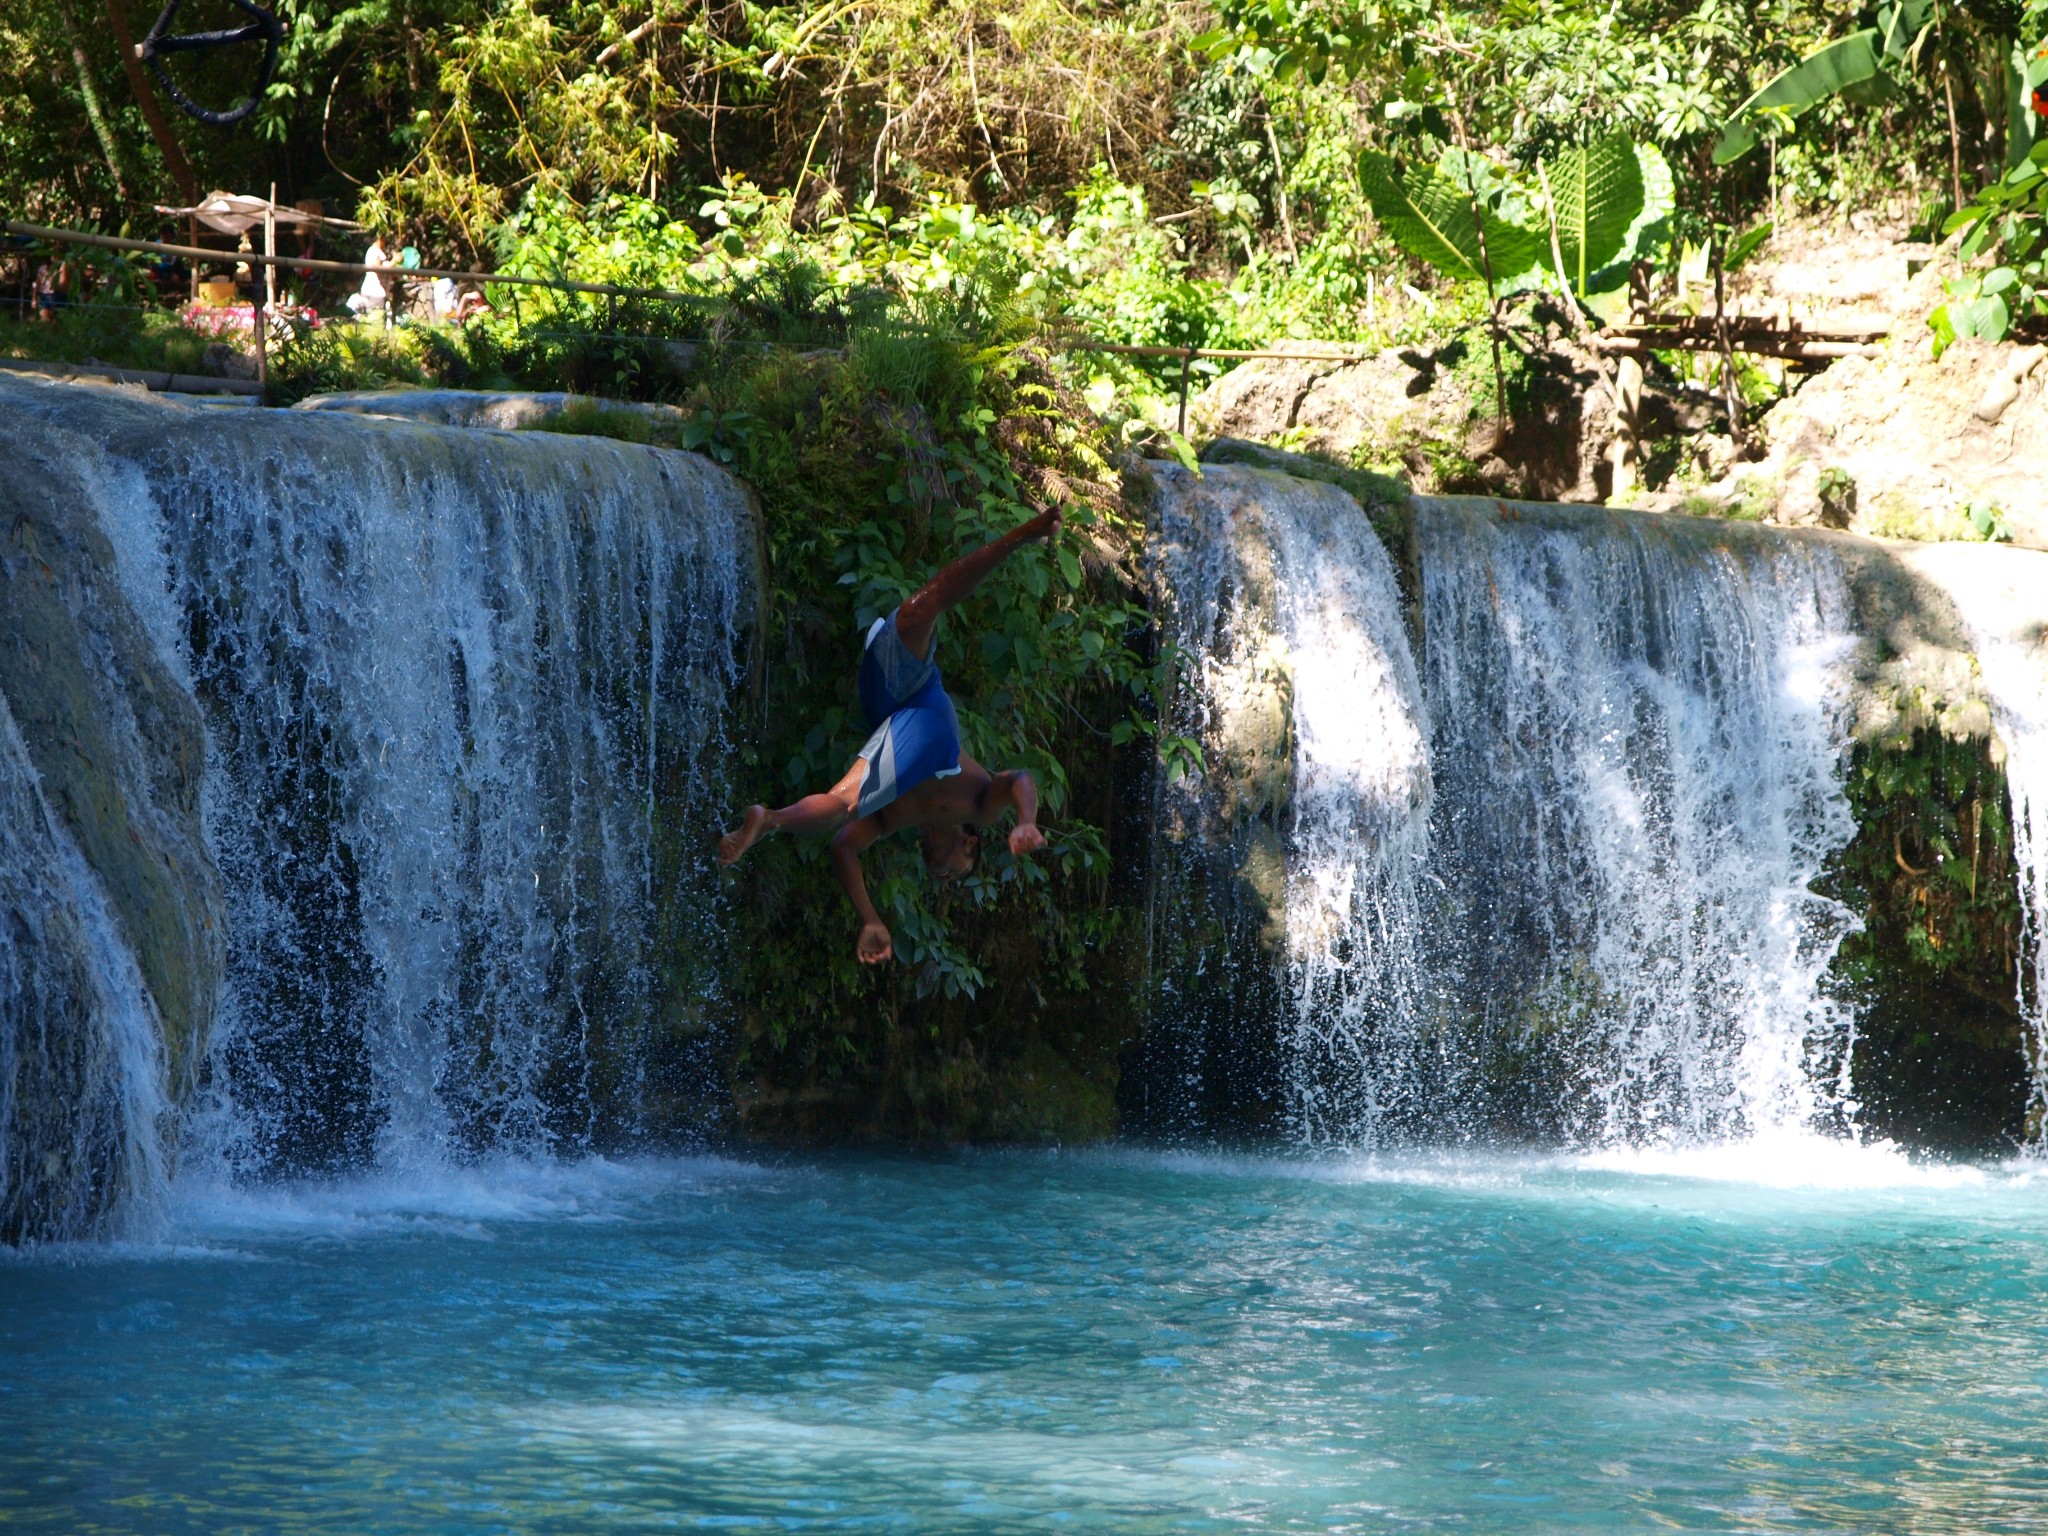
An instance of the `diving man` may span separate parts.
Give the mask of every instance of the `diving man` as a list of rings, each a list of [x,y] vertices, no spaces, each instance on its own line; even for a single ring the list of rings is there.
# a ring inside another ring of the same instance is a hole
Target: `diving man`
[[[1053,509],[950,563],[868,631],[858,677],[860,703],[873,732],[845,775],[831,788],[775,810],[756,804],[718,844],[718,863],[730,866],[767,832],[829,834],[833,866],[861,924],[855,952],[862,964],[882,964],[893,956],[892,938],[866,890],[860,856],[879,837],[918,826],[926,869],[938,880],[955,881],[977,865],[980,847],[979,831],[1013,808],[1018,818],[1007,839],[1012,855],[1025,856],[1044,847],[1035,781],[1026,769],[991,772],[961,750],[957,718],[931,656],[938,617],[967,598],[1014,550],[1037,538],[1057,540],[1062,516]]]

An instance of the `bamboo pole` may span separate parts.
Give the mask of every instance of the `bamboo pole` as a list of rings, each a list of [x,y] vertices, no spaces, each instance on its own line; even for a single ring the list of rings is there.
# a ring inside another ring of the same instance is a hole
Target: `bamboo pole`
[[[446,277],[459,282],[542,287],[598,295],[650,299],[686,304],[705,304],[716,302],[707,296],[664,290],[578,282],[573,280],[462,270],[339,262],[316,258],[230,253],[194,246],[174,245],[10,221],[0,222],[0,231],[32,239],[177,256],[207,262],[238,260],[358,276],[370,272],[403,280]]]
[[[459,281],[515,287],[525,286],[696,305],[715,305],[713,296],[509,274],[340,262],[314,258],[228,252],[5,221],[0,231],[34,239],[179,256],[199,262],[245,261],[354,275],[370,272],[402,278],[446,277]],[[1123,344],[1082,337],[1050,335],[1042,343],[1048,350],[1101,353],[1191,361],[1196,359],[1356,363],[1371,360],[1372,351],[1339,349],[1334,342],[1325,350],[1229,349]],[[1814,361],[1874,354],[1884,333],[1779,332],[1741,327],[1738,317],[1731,317],[1730,338],[1735,351]],[[1714,333],[1646,326],[1602,331],[1595,339],[1600,350],[1621,353],[1668,350],[1720,349],[1720,337]]]

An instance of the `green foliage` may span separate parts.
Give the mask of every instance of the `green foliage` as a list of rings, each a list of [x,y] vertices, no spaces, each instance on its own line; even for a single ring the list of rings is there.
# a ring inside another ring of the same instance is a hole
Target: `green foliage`
[[[1842,467],[1830,465],[1822,469],[1817,478],[1816,491],[1822,510],[1822,522],[1828,526],[1847,527],[1855,507],[1857,487],[1854,477]]]
[[[2048,315],[2048,139],[2035,144],[2026,158],[1977,194],[1975,200],[1950,218],[1948,233],[1964,232],[1959,252],[1966,261],[1988,253],[2000,259],[1988,270],[1949,283],[1947,300],[1929,315],[1937,356],[1956,340],[1971,335],[1994,341],[2005,339],[2016,322]],[[2048,77],[2048,59],[2044,59],[2044,77]]]
[[[68,362],[97,362],[115,366],[196,374],[202,372],[208,338],[180,324],[175,314],[90,304],[60,311],[55,320],[0,318],[0,356]]]
[[[269,384],[271,403],[287,405],[314,394],[346,390],[404,387],[509,388],[523,382],[487,326],[438,327],[407,323],[389,328],[373,323],[310,325],[297,323],[269,349]]]
[[[1114,874],[1105,830],[1115,803],[1114,727],[1150,697],[1153,672],[1134,646],[1146,623],[1106,440],[1016,317],[1017,273],[991,258],[973,283],[957,282],[963,232],[956,227],[907,290],[850,314],[839,349],[825,353],[762,344],[778,320],[736,309],[682,403],[685,441],[697,435],[758,491],[764,520],[766,657],[760,722],[742,756],[741,796],[778,804],[838,779],[866,734],[851,691],[861,632],[950,557],[1006,531],[1050,502],[1068,509],[1061,547],[1020,550],[938,632],[936,657],[958,706],[966,751],[987,764],[1030,768],[1039,780],[1050,847],[1036,859],[1013,859],[992,834],[977,873],[949,888],[925,875],[915,842],[892,838],[868,855],[870,890],[895,936],[899,964],[873,971],[855,963],[850,915],[818,845],[773,838],[752,852],[736,880],[743,939],[731,991],[743,1019],[739,1071],[758,1126],[801,1131],[792,1103],[823,1103],[844,1089],[895,1120],[892,1133],[992,1134],[991,1105],[971,1102],[974,1077],[1061,1040],[1053,1054],[1083,1075],[1111,1069],[1068,1038],[1121,1040],[1131,1018],[1119,969],[1124,922],[1102,899]],[[910,1103],[912,1081],[938,1095]]]
[[[2014,989],[2021,934],[2006,781],[1986,739],[1952,739],[1931,728],[1854,748],[1845,784],[1857,834],[1834,858],[1817,888],[1848,905],[1862,920],[1837,951],[1830,979],[1845,1001],[1858,1008],[1855,1085],[1866,1130],[1982,1154],[2009,1148],[2025,1129],[2025,1063]]]
[[[1972,501],[1964,502],[1958,511],[1980,540],[1988,542],[2009,542],[2012,538],[2012,531],[2002,507],[1996,502]]]
[[[660,421],[647,412],[621,408],[595,399],[583,398],[572,401],[565,410],[537,421],[522,429],[576,436],[595,436],[638,444],[696,448],[701,444],[684,441],[681,433],[664,432]]]
[[[1781,122],[1831,96],[1876,75],[1880,66],[1880,33],[1873,27],[1823,45],[1771,79],[1737,107],[1713,149],[1713,161],[1723,166],[1746,155],[1759,141],[1755,123],[1776,117]]]
[[[1300,75],[1318,83],[1331,74],[1356,74],[1390,51],[1410,63],[1414,53],[1413,35],[1431,15],[1431,7],[1413,0],[1227,0],[1219,9],[1219,25],[1189,40],[1189,47],[1213,60],[1228,61],[1258,77],[1269,76],[1284,83]]]
[[[1392,157],[1370,147],[1359,154],[1359,178],[1374,212],[1405,253],[1458,279],[1503,284],[1530,270],[1538,262],[1540,246],[1537,232],[1499,216],[1484,198],[1475,203],[1474,193],[1441,169],[1410,168],[1404,175]]]
[[[1860,832],[1839,857],[1829,879],[1864,917],[1878,940],[1914,966],[1937,976],[1958,970],[1972,975],[1982,990],[2009,998],[2021,916],[2011,858],[2010,812],[2004,777],[1981,739],[1954,740],[1925,728],[1907,739],[1857,748],[1848,778],[1848,795]]]
[[[1666,244],[1673,202],[1670,170],[1654,146],[1636,144],[1617,134],[1564,150],[1527,178],[1449,150],[1435,172],[1412,170],[1401,176],[1392,158],[1370,148],[1359,153],[1359,178],[1377,216],[1406,254],[1459,281],[1484,280],[1477,235],[1483,226],[1494,289],[1511,292],[1557,277],[1586,301],[1623,289],[1633,263],[1659,254]],[[1549,222],[1554,217],[1563,273],[1552,271]],[[1460,184],[1469,173],[1472,187]]]
[[[1647,202],[1642,162],[1627,135],[1615,134],[1563,152],[1546,171],[1553,198],[1556,235],[1565,270],[1562,275],[1578,293],[1590,292],[1590,278],[1619,257]]]

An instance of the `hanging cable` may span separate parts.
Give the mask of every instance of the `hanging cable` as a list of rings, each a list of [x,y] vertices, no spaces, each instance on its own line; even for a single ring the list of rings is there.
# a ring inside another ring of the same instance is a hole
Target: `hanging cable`
[[[252,18],[243,26],[202,32],[174,33],[170,29],[184,0],[168,0],[146,37],[135,51],[177,106],[191,117],[215,125],[230,126],[248,117],[258,106],[264,92],[275,75],[280,45],[285,33],[284,21],[273,11],[248,0],[226,0],[232,6]],[[174,79],[165,63],[168,55],[183,53],[206,53],[238,49],[259,41],[263,49],[255,83],[248,95],[225,109],[215,110],[196,102]]]

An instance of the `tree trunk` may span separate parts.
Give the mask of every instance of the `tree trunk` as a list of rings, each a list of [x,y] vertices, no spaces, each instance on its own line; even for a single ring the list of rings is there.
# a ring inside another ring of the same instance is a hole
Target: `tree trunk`
[[[142,61],[137,57],[132,29],[122,9],[122,0],[104,0],[104,8],[118,47],[131,92],[158,146],[166,167],[186,206],[197,204],[201,194],[195,175],[154,92]]]
[[[1640,359],[1624,355],[1617,362],[1617,400],[1610,450],[1612,477],[1608,504],[1625,504],[1639,489],[1640,452],[1639,425],[1640,404],[1644,375]]]
[[[1964,206],[1960,172],[1960,137],[1955,106],[1954,80],[1950,61],[1945,56],[1942,61],[1950,149],[1952,202],[1950,209],[1952,215]]]
[[[123,205],[127,204],[130,196],[117,141],[93,76],[78,25],[72,0],[60,0],[57,9],[72,57],[88,116],[114,181],[118,198]]]
[[[1715,325],[1721,359],[1724,400],[1732,445],[1738,460],[1745,455],[1747,444],[1742,398],[1725,303],[1725,239],[1717,230],[1712,241],[1712,270],[1715,294]]]

